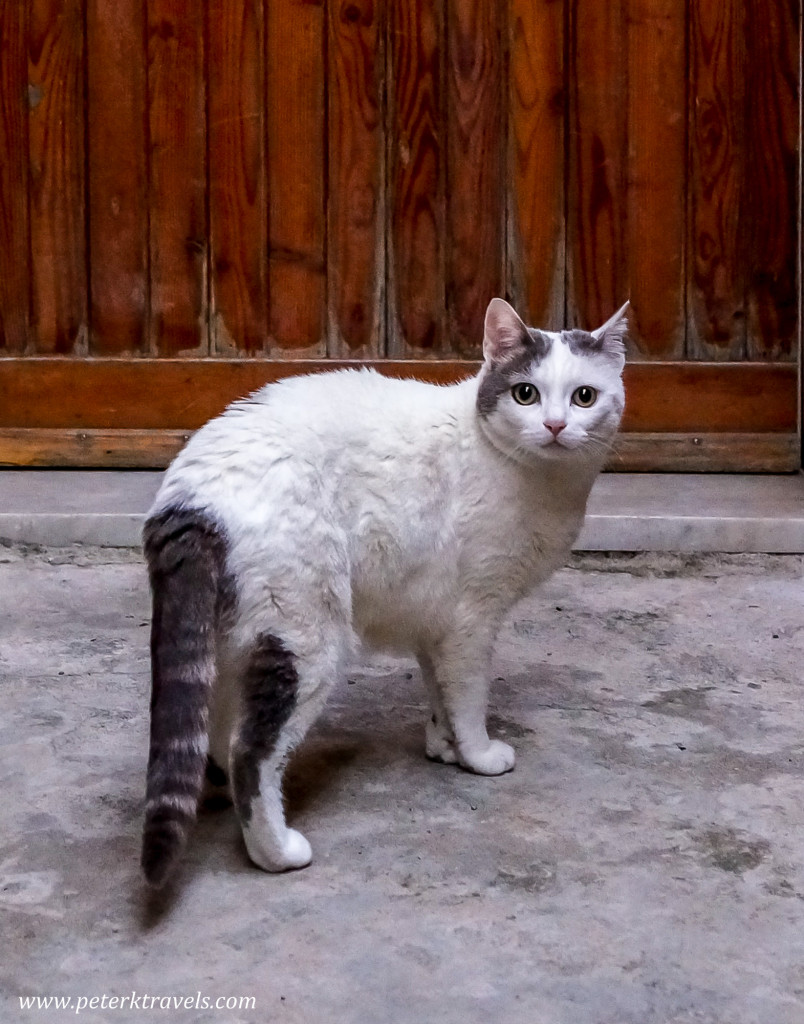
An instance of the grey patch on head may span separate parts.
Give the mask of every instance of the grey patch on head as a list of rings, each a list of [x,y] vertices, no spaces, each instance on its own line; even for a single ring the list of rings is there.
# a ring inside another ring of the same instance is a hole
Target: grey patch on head
[[[577,356],[600,354],[603,352],[603,339],[594,337],[591,333],[579,329],[562,330],[561,337],[572,353]]]
[[[259,779],[260,764],[273,752],[282,729],[296,706],[298,690],[298,675],[295,665],[295,657],[276,636],[266,633],[259,636],[249,658],[243,681],[243,717],[235,747],[232,770],[232,784],[235,806],[242,823],[250,822],[252,801],[260,794]]]
[[[476,406],[479,414],[485,417],[493,412],[501,396],[509,391],[516,379],[533,365],[538,365],[548,354],[552,345],[551,338],[539,331],[528,327],[528,334],[522,336],[522,350],[502,362],[491,364],[490,368],[481,381],[478,391]]]

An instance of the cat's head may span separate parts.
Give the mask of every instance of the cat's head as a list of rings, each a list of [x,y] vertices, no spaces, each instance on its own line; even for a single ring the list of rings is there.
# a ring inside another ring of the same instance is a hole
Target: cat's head
[[[483,349],[484,363],[479,380],[477,410],[483,430],[497,448],[522,461],[587,458],[592,461],[602,461],[619,426],[624,406],[623,368],[625,361],[624,339],[628,328],[628,302],[601,327],[591,332],[576,329],[557,332],[540,331],[526,326],[511,306],[501,298],[493,298],[486,312]]]

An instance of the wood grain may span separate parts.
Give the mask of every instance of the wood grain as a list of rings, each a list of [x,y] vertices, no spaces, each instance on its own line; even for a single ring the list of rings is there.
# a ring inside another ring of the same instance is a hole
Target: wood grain
[[[260,352],[268,348],[268,274],[267,270],[268,226],[265,120],[265,67],[264,6],[262,0],[210,0],[207,4],[209,145],[210,283],[211,351],[217,355]]]
[[[564,326],[565,231],[565,85],[564,81],[565,5],[554,0],[510,0],[510,48],[508,98],[510,127],[508,145],[508,291],[519,313],[529,323],[554,331]]]
[[[623,3],[601,3],[596,0],[570,0],[569,81],[570,98],[569,121],[569,185],[568,216],[567,319],[570,324],[589,329],[601,325],[630,294],[629,264],[626,252],[627,108],[627,59],[625,7]]]
[[[381,87],[384,53],[382,28],[384,13],[384,0],[334,0],[328,5],[329,101],[329,223],[328,240],[329,314],[329,355],[367,358],[379,355],[384,329],[384,161],[383,118]]]
[[[203,7],[194,0],[149,0],[148,7],[149,228],[150,268],[150,336],[152,353],[164,356],[208,352],[207,304],[208,238],[206,218],[206,132],[204,66],[205,24]]]
[[[323,5],[295,0],[272,0],[267,5],[267,117],[270,197],[269,238],[270,333],[273,357],[312,357],[326,352],[326,105],[325,18]],[[358,192],[372,181],[371,147],[379,145],[372,107],[378,100],[363,96],[365,121],[355,112],[353,151],[359,166],[354,169],[355,178],[350,178],[351,169],[339,165],[340,183]],[[371,295],[371,264],[356,266],[362,237],[352,238],[345,223],[340,222],[341,240],[352,246],[344,255],[348,284],[355,289],[353,301],[360,303],[362,294]],[[374,68],[353,63],[360,53],[369,61],[375,29],[368,25],[364,31],[355,27],[350,38],[350,63],[338,64],[341,74],[365,73],[369,95],[377,92]],[[352,77],[349,85],[359,93],[360,84]],[[336,105],[347,120],[353,113]],[[368,226],[365,243],[372,246]],[[354,340],[361,345],[359,330]]]
[[[161,468],[167,466],[181,449],[191,434],[187,431],[163,430],[86,429],[82,430],[37,428],[31,429],[0,428],[0,466],[36,468],[115,468],[128,469]]]
[[[87,0],[87,103],[89,220],[90,352],[95,355],[124,355],[147,351],[148,284],[148,205],[146,68],[144,9],[141,0]]]
[[[797,433],[746,434],[719,434],[626,433],[619,436],[616,447],[605,469],[610,472],[691,472],[784,473],[798,471],[801,459],[801,446]],[[177,455],[190,436],[190,431],[161,429],[157,430],[91,429],[72,430],[39,428],[27,429],[0,428],[0,465],[30,467],[164,468]]]
[[[66,358],[0,359],[0,427],[195,428],[223,409],[227,403],[260,387],[265,382],[299,374],[366,365],[363,361],[323,360],[264,361],[205,359],[75,360]],[[650,363],[629,364],[625,374],[627,401],[624,429],[629,431],[706,432],[795,432],[798,406],[797,366],[787,363]],[[480,364],[470,361],[382,360],[369,363],[384,374],[448,384],[476,373]]]
[[[447,0],[447,288],[448,326],[451,352],[465,356],[477,356],[481,351],[485,310],[491,298],[503,292],[505,259],[504,244],[505,200],[503,182],[505,139],[502,88],[503,47],[502,42],[502,6],[495,0]]]
[[[800,244],[799,223],[795,215],[799,197],[799,103],[800,5],[798,0],[746,0],[747,15],[746,94],[746,139],[746,177],[745,218],[747,238],[747,348],[748,358],[796,360],[798,335],[798,289],[795,263]]]
[[[632,307],[631,338],[641,358],[683,358],[685,343],[685,273],[684,260],[686,201],[686,6],[676,0],[628,0],[628,149],[625,238],[622,259],[627,260],[629,290]]]
[[[685,434],[663,433],[624,433],[619,436],[613,453],[606,467],[607,472],[729,473],[786,473],[797,472],[801,464],[801,443],[797,433],[707,433]]]
[[[30,285],[30,236],[28,212],[28,124],[27,59],[26,50],[28,5],[15,3],[0,3],[0,38],[2,42],[2,59],[0,63],[0,166],[0,355],[11,355],[25,352],[29,341]]]
[[[88,328],[85,228],[84,88],[84,21],[82,0],[30,0],[28,33],[29,157],[29,196],[31,247],[31,320],[35,352],[44,353],[87,352]]]
[[[688,317],[687,349],[689,358],[724,359],[744,359],[746,347],[745,310],[745,239],[741,224],[745,166],[745,33],[743,0],[710,0],[689,5],[690,87],[690,131]]]
[[[416,0],[390,6],[388,168],[389,179],[388,226],[388,354],[403,356],[432,356],[442,354],[445,346],[444,184],[442,54],[444,38],[443,7],[439,0]]]

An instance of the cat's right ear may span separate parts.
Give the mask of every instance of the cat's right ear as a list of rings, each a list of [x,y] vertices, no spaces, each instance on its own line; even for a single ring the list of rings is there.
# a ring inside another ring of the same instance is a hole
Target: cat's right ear
[[[527,327],[509,303],[500,298],[493,298],[486,311],[483,346],[484,359],[491,364],[502,362],[529,340]]]

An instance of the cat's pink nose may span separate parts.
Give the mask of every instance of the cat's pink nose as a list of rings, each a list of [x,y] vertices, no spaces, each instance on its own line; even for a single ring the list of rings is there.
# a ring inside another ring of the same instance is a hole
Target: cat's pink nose
[[[563,421],[557,420],[544,420],[544,426],[556,437],[564,430],[567,424]]]

